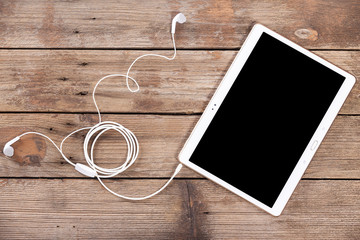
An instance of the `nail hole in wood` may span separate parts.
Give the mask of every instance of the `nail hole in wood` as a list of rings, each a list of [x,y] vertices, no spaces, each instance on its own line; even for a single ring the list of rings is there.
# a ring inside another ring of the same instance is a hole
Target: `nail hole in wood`
[[[66,77],[61,77],[57,79],[63,81],[68,81],[70,79]]]
[[[74,95],[79,95],[83,96],[88,95],[88,91],[81,91],[77,93]]]

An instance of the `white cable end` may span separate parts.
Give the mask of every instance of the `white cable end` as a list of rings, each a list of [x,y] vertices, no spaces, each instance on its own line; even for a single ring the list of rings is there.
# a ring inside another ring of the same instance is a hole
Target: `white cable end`
[[[174,176],[178,174],[182,168],[183,165],[181,164],[179,164],[175,170],[174,175]]]
[[[88,166],[78,163],[76,163],[75,168],[77,171],[84,175],[89,177],[94,178],[97,174],[93,169]]]

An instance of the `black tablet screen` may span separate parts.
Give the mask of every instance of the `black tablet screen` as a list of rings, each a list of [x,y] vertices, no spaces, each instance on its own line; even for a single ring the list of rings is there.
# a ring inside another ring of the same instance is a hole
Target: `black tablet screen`
[[[268,206],[272,207],[323,117],[342,84],[345,78],[337,73],[267,34],[263,33],[226,97],[191,157],[190,161]]]

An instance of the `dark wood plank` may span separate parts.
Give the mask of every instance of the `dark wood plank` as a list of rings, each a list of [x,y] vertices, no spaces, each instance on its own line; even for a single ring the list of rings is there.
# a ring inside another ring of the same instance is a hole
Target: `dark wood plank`
[[[119,122],[136,134],[140,144],[140,153],[138,161],[120,177],[131,178],[162,178],[170,176],[178,163],[177,157],[182,147],[200,116],[132,115],[104,115],[102,119]],[[335,178],[360,179],[359,142],[360,130],[360,116],[338,116],[303,177],[308,178]],[[1,160],[0,177],[83,177],[66,163],[57,151],[51,144],[40,137],[34,136],[27,136],[13,146],[17,149],[14,157],[10,159],[1,154]],[[1,129],[0,146],[1,150],[6,142],[25,131],[39,131],[49,136],[59,144],[63,138],[73,130],[98,123],[97,115],[91,114],[1,114],[0,119]],[[117,167],[125,160],[126,146],[115,132],[103,135],[95,149],[95,159],[100,166],[109,167]],[[83,136],[87,133],[83,132],[69,139],[64,148],[65,154],[75,162],[85,163],[82,147]],[[177,177],[192,178],[202,177],[188,168],[183,168]]]
[[[125,74],[128,67],[135,58],[150,51],[105,51],[41,50],[1,50],[0,55],[0,80],[1,84],[0,93],[1,97],[0,106],[0,112],[55,112],[96,112],[91,96],[93,88],[99,79],[107,74],[120,73]],[[133,68],[131,75],[137,79],[141,89],[139,93],[130,93],[126,87],[124,78],[107,79],[99,87],[97,93],[97,101],[102,112],[169,113],[201,113],[205,108],[238,51],[180,51],[174,61],[168,61],[157,58],[149,58],[139,61]],[[353,74],[360,79],[360,51],[319,51],[315,53]],[[358,99],[360,88],[357,83],[341,111],[344,114],[360,114]],[[173,51],[155,51],[162,54],[170,56]]]
[[[90,237],[94,239],[248,239],[313,239],[321,237],[323,239],[357,239],[360,235],[360,219],[359,201],[360,181],[301,181],[281,216],[273,217],[237,196],[207,180],[175,180],[164,192],[153,198],[139,202],[124,201],[106,192],[96,181],[80,179],[76,180],[22,179],[2,179],[0,183],[1,192],[0,199],[1,203],[0,234],[3,239],[86,239]],[[112,180],[107,182],[115,191],[139,196],[162,184],[164,180]]]
[[[1,1],[0,8],[1,17],[0,22],[0,47],[7,48],[171,48],[170,33],[171,19],[179,12],[183,12],[188,20],[184,26],[178,26],[177,36],[179,48],[209,48],[216,49],[239,48],[249,32],[253,24],[257,22],[264,24],[283,35],[309,48],[338,49],[360,49],[359,39],[360,5],[357,0],[335,1],[316,0],[296,1],[265,0],[259,1],[233,1],[229,0],[195,1],[171,1],[159,0],[144,1],[140,0],[132,1],[109,0],[104,3],[96,0],[84,1],[75,1],[15,0],[13,1]]]

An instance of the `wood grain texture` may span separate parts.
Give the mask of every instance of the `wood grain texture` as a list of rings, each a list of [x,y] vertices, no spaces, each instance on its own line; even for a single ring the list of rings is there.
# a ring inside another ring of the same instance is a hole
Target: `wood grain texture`
[[[117,177],[124,178],[165,178],[170,176],[178,163],[177,157],[182,147],[200,116],[142,115],[110,115],[103,115],[103,120],[109,120],[119,122],[134,132],[140,142],[140,155],[136,163],[122,175]],[[338,116],[317,152],[303,178],[352,179],[360,179],[360,163],[359,159],[360,139],[360,116]],[[0,177],[48,177],[52,178],[71,177],[83,177],[64,161],[55,148],[41,137],[28,135],[14,145],[16,150],[13,158],[6,158],[1,154]],[[73,130],[97,123],[97,114],[3,114],[0,118],[1,129],[0,148],[10,139],[25,131],[38,131],[48,135],[59,144],[63,138]],[[106,134],[99,141],[95,149],[95,159],[100,166],[109,167],[119,166],[124,160],[127,149],[122,137],[115,133]],[[86,132],[82,132],[70,138],[64,147],[65,153],[72,161],[86,163],[83,156],[82,143]],[[189,169],[185,167],[177,177],[196,178],[202,177]],[[251,156],[243,156],[239,153],[239,158],[251,158]]]
[[[67,239],[127,239],[131,238],[142,239],[280,239],[353,239],[360,237],[360,215],[358,194],[360,190],[360,181],[312,181],[304,180],[300,182],[282,215],[278,217],[271,216],[242,199],[208,180],[176,180],[161,194],[151,199],[134,203],[119,199],[108,193],[94,180],[74,179],[53,180],[45,179],[6,179],[0,181],[1,199],[0,235],[4,239],[52,239],[56,238]],[[138,195],[139,192],[150,192],[150,187],[160,186],[164,180],[112,180],[106,182],[115,190],[127,194]]]
[[[25,131],[37,131],[47,134],[59,144],[62,138],[75,129],[96,124],[98,120],[91,96],[94,86],[99,79],[107,74],[124,73],[135,58],[145,53],[157,53],[171,56],[170,21],[180,11],[187,16],[187,23],[177,25],[176,44],[179,50],[175,61],[153,58],[144,58],[133,67],[131,75],[138,80],[141,90],[135,94],[127,90],[123,78],[109,79],[100,85],[96,97],[104,119],[119,122],[136,134],[140,143],[140,153],[138,161],[122,175],[105,182],[116,192],[139,197],[153,192],[163,185],[178,163],[175,159],[254,24],[260,23],[319,55],[360,79],[360,2],[356,0],[292,0],[288,1],[274,0],[245,1],[225,0],[146,0],[110,0],[106,1],[86,0],[51,1],[41,0],[1,0],[0,6],[0,150],[9,139]],[[271,239],[337,239],[356,240],[360,238],[360,87],[357,82],[280,217],[273,217],[232,193],[184,167],[174,181],[161,194],[145,201],[135,202],[125,201],[110,194],[95,180],[80,175],[64,160],[50,143],[37,136],[27,136],[15,145],[15,156],[7,159],[0,153],[0,239]],[[126,146],[115,133],[109,132],[100,139],[95,149],[96,164],[106,167],[117,167],[125,160]],[[73,162],[83,162],[82,143],[85,133],[79,133],[69,139],[64,148],[66,154]]]
[[[178,26],[177,36],[179,48],[203,48],[220,49],[239,48],[246,37],[253,24],[257,22],[261,23],[308,48],[337,49],[359,49],[360,15],[359,17],[360,5],[358,0],[335,1],[317,0],[295,1],[267,0],[257,1],[243,1],[221,0],[202,1],[152,0],[147,1],[137,0],[110,0],[105,3],[96,0],[84,1],[75,1],[16,0],[12,1],[0,1],[0,47],[7,48],[172,48],[169,33],[171,19],[179,12],[183,12],[188,20],[184,26]]]
[[[96,112],[91,95],[96,82],[102,77],[108,74],[119,73],[125,74],[128,67],[135,58],[150,51],[55,50],[0,50],[0,57],[0,93],[2,97],[0,104],[0,112]],[[137,113],[202,113],[233,60],[238,51],[180,51],[174,61],[150,57],[140,61],[133,67],[131,75],[137,79],[140,86],[140,92],[132,93],[126,88],[125,81],[122,77],[104,80],[98,88],[96,98],[102,112],[124,113],[128,112]],[[360,51],[315,51],[315,53],[344,69],[360,79]],[[357,83],[341,110],[341,114],[360,114],[359,98],[360,94],[360,85]],[[155,51],[159,53],[170,56],[173,51]]]

